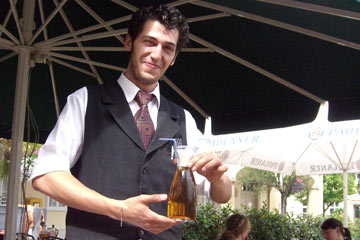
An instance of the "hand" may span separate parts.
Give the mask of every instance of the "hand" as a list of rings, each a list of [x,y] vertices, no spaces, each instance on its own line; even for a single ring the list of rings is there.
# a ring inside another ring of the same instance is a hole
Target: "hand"
[[[224,166],[221,161],[220,156],[220,155],[216,153],[211,151],[212,152],[206,152],[196,155],[191,161],[188,165],[188,167],[192,169],[192,171],[196,171],[200,174],[206,177],[210,183],[213,183],[220,179],[224,173],[228,170],[227,166]]]
[[[178,224],[181,223],[158,214],[154,212],[149,208],[148,204],[151,203],[164,202],[167,198],[167,194],[155,194],[153,195],[141,195],[136,197],[128,198],[122,202],[123,206],[123,220],[134,225],[138,226],[143,229],[151,232],[157,234]]]

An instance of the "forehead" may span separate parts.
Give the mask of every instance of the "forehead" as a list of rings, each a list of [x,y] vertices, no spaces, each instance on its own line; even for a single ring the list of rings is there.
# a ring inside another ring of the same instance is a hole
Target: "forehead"
[[[335,230],[337,229],[326,229],[328,230],[323,230],[323,233],[326,234],[330,234],[337,231]]]
[[[151,37],[156,39],[160,41],[168,42],[176,45],[179,37],[179,31],[176,29],[166,29],[164,25],[163,25],[158,21],[152,20],[148,20],[144,25],[142,32],[138,35],[141,37]]]

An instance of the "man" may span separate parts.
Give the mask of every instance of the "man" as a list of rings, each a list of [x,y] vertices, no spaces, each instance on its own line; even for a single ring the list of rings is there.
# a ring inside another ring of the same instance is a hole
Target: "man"
[[[89,239],[122,239],[126,240],[139,239],[181,239],[181,224],[166,217],[167,205],[167,195],[176,167],[170,160],[171,152],[171,144],[158,138],[175,138],[188,145],[195,144],[198,132],[195,122],[189,113],[160,95],[158,80],[175,61],[177,55],[187,40],[188,26],[185,19],[177,9],[161,5],[142,8],[133,15],[125,41],[125,48],[131,52],[128,66],[125,73],[115,82],[83,88],[68,97],[67,103],[54,129],[41,149],[32,174],[33,187],[68,206],[66,236],[68,240]],[[196,174],[197,185],[215,201],[221,203],[227,202],[231,195],[231,182],[225,174],[227,168],[223,166],[218,155],[210,151],[196,156],[189,165]],[[146,97],[151,100],[145,107],[150,115],[155,133],[151,139],[142,136],[134,120],[141,108],[136,99],[140,91],[151,94]]]

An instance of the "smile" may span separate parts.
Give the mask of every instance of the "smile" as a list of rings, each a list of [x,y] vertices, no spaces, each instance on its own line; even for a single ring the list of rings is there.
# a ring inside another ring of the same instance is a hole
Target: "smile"
[[[147,62],[143,63],[148,67],[154,69],[160,69],[161,67],[155,64]]]

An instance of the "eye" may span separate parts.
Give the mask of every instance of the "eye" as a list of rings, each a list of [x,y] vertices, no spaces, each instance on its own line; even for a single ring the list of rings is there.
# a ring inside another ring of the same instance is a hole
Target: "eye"
[[[173,53],[175,50],[175,48],[171,46],[165,46],[164,48],[166,52]]]

